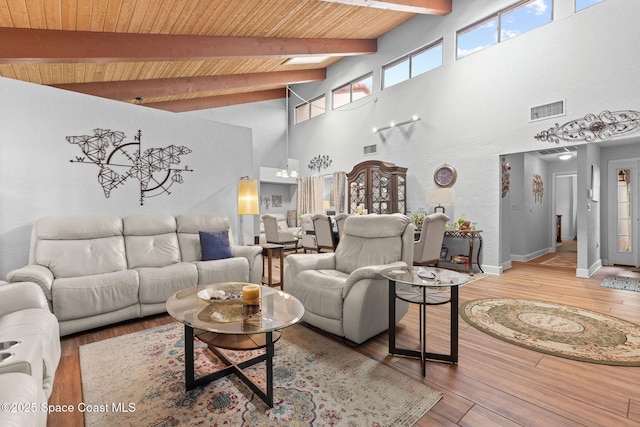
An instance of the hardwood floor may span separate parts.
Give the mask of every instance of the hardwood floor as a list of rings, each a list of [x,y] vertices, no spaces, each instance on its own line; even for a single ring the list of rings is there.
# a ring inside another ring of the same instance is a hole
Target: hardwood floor
[[[424,426],[640,426],[640,367],[609,366],[575,361],[542,354],[503,342],[476,330],[461,320],[459,330],[460,357],[458,365],[430,362],[427,366],[426,377],[421,377],[419,362],[413,359],[391,356],[387,352],[387,333],[382,334],[354,349],[396,370],[399,374],[424,383],[444,393],[443,399],[415,425]],[[615,316],[640,324],[640,293],[600,288],[599,283],[605,275],[622,273],[628,276],[640,277],[640,273],[631,273],[629,268],[603,267],[590,279],[575,278],[575,269],[540,266],[546,256],[529,263],[517,263],[502,275],[483,278],[460,288],[461,301],[489,297],[507,297],[537,299],[577,306]],[[77,405],[82,399],[78,349],[83,344],[133,332],[174,321],[167,315],[161,315],[62,338],[63,351],[50,405]],[[427,338],[429,350],[446,352],[448,348],[448,305],[430,307],[428,311],[429,334]],[[417,347],[418,319],[417,306],[413,305],[397,328],[398,345]],[[83,415],[77,411],[70,413],[51,413],[48,426],[83,426]],[[113,371],[113,375],[126,375],[126,366],[104,367]]]

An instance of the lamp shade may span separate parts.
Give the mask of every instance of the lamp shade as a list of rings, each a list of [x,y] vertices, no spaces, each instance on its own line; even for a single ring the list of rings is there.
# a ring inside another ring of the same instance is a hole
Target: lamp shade
[[[437,188],[427,190],[426,195],[426,202],[432,204],[437,204],[441,205],[446,204],[453,204],[455,199],[455,194],[453,188]]]
[[[238,215],[255,215],[259,214],[259,205],[258,198],[257,179],[241,178],[238,184]]]

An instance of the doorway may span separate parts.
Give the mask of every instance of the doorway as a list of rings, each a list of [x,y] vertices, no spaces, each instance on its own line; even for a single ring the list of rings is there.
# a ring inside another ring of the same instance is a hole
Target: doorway
[[[609,258],[612,264],[639,267],[640,259],[640,232],[639,228],[640,202],[640,160],[624,160],[622,161],[611,161],[609,168],[609,187],[610,201],[609,206],[611,219],[609,223],[610,249]]]
[[[555,178],[554,205],[555,217],[554,215],[555,227],[554,232],[555,252],[563,254],[571,254],[577,258],[577,173],[561,173],[559,174],[554,174]]]

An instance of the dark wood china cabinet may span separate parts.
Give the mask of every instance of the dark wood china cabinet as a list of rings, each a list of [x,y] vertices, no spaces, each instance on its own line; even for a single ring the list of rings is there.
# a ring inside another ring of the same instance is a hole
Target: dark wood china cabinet
[[[358,164],[347,174],[349,199],[348,204],[348,210],[349,214],[361,213],[360,211],[366,209],[364,212],[382,214],[399,213],[406,214],[406,174],[407,168],[399,167],[394,164],[376,160],[370,160]]]

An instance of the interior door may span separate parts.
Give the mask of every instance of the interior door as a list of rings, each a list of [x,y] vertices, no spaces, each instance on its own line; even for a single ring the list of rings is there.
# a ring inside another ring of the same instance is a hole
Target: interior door
[[[618,265],[639,266],[640,244],[639,218],[640,206],[640,177],[639,173],[640,167],[640,161],[623,161],[619,162],[612,162],[609,169],[611,173],[609,179],[609,190],[614,199],[610,213],[612,217],[610,230],[614,231],[610,234],[613,236],[611,248],[613,263]]]

